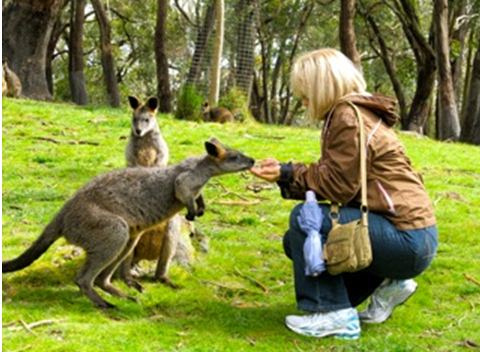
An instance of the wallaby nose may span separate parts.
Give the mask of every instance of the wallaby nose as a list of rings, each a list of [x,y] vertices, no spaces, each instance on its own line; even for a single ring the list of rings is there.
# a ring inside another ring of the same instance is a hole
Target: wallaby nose
[[[139,129],[135,129],[135,131],[136,135],[140,136],[141,134],[141,130]]]
[[[253,167],[253,166],[255,163],[255,159],[251,158],[249,158],[249,162],[252,167]]]

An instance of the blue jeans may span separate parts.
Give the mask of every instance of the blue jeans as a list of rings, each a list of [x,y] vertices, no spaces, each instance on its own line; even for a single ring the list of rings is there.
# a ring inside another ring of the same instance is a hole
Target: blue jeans
[[[412,230],[397,230],[389,220],[378,214],[369,212],[368,217],[373,260],[369,267],[353,273],[345,273],[334,276],[325,271],[317,277],[306,276],[304,267],[303,246],[306,236],[299,226],[297,220],[302,204],[298,204],[293,210],[290,217],[290,227],[284,237],[283,244],[286,255],[293,261],[296,301],[299,309],[311,312],[325,312],[357,306],[369,297],[385,278],[400,279],[407,279],[417,276],[428,267],[436,253],[438,243],[436,226]],[[359,208],[341,207],[339,223],[346,223],[360,218],[361,214]],[[332,225],[329,216],[330,206],[326,204],[319,204],[325,216],[321,227],[322,242],[325,242]]]

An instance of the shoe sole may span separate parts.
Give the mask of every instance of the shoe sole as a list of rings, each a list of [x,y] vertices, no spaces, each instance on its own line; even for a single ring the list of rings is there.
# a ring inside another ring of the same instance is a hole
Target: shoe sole
[[[359,317],[361,323],[372,324],[379,324],[384,322],[388,320],[393,314],[393,308],[392,310],[384,319],[376,320],[367,320],[369,319],[362,320],[360,316]],[[395,308],[402,305],[406,302],[407,302],[410,297],[412,297],[415,292],[416,292],[418,285],[416,285],[414,290],[407,296],[406,296],[404,300],[394,306],[394,308]]]
[[[338,339],[351,340],[355,340],[359,338],[360,336],[360,327],[356,330],[352,331],[345,331],[344,329],[340,329],[327,332],[320,334],[311,333],[310,331],[306,330],[302,330],[302,329],[291,326],[287,323],[284,324],[291,330],[301,335],[312,337],[320,338],[329,336],[334,335],[334,337]]]

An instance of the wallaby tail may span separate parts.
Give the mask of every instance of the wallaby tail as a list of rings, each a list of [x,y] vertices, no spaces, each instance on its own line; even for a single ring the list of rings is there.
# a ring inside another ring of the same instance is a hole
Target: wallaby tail
[[[57,215],[46,227],[40,236],[29,248],[18,257],[12,260],[2,262],[2,273],[17,271],[22,269],[28,266],[41,256],[62,234],[62,231],[60,223],[61,217]]]

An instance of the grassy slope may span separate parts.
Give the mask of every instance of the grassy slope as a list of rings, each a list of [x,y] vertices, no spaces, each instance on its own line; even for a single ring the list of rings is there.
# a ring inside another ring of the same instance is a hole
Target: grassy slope
[[[164,350],[209,351],[234,351],[255,349],[265,351],[293,350],[378,351],[451,351],[463,341],[472,340],[480,345],[480,287],[465,278],[464,273],[480,279],[480,246],[477,239],[480,227],[480,148],[465,145],[441,143],[409,136],[401,136],[416,168],[422,171],[429,192],[435,204],[441,239],[438,256],[429,270],[418,278],[419,290],[409,302],[396,310],[392,319],[380,326],[365,326],[360,341],[343,342],[332,339],[317,340],[296,335],[283,328],[284,315],[295,312],[291,265],[282,252],[281,240],[293,202],[282,200],[276,188],[255,194],[245,188],[256,181],[249,175],[229,175],[214,180],[205,188],[208,212],[197,224],[211,239],[210,254],[198,256],[194,267],[189,270],[176,266],[172,267],[172,278],[184,288],[176,291],[154,283],[145,283],[146,292],[139,296],[139,303],[108,298],[120,307],[116,311],[106,312],[95,309],[78,291],[72,280],[83,258],[62,239],[56,243],[35,263],[23,271],[3,276],[3,351],[31,350],[40,351],[155,351]],[[70,105],[3,99],[3,258],[11,258],[22,252],[36,237],[67,198],[79,187],[96,174],[124,166],[123,152],[129,128],[129,112],[97,107],[80,108]],[[159,120],[174,162],[191,155],[202,153],[203,141],[212,135],[258,159],[270,156],[283,160],[314,161],[318,155],[318,130],[256,125],[217,125],[178,121],[162,116]],[[57,319],[58,323],[37,328],[33,332],[4,326],[20,319],[28,323],[46,319]],[[215,202],[220,199],[238,200],[238,194],[250,199],[261,198],[260,205],[226,207]],[[270,291],[266,294],[247,277],[260,281]],[[99,142],[100,146],[67,143],[73,141]],[[58,144],[37,139],[47,137],[63,142]]]

